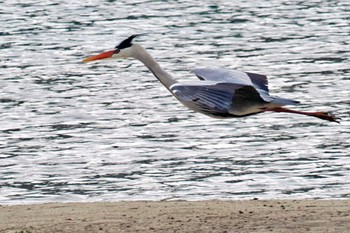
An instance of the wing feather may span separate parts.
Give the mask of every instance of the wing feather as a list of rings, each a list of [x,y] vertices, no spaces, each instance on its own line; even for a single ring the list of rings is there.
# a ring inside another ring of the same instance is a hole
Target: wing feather
[[[213,84],[210,82],[193,82],[189,83],[177,83],[171,86],[170,89],[177,98],[186,106],[193,110],[208,114],[218,115],[219,114],[227,114],[230,109],[235,91],[236,90],[242,87],[242,85],[227,83],[217,83]]]
[[[258,91],[262,98],[267,101],[270,99],[269,96],[268,81],[266,76],[264,75],[253,73],[245,72],[234,70],[223,69],[215,68],[198,68],[191,70],[200,80],[220,82],[223,82],[236,84],[252,86]]]
[[[222,69],[214,68],[196,68],[191,70],[191,72],[195,74],[200,80],[219,82],[223,82],[230,83],[245,85],[251,85],[253,84],[251,80],[248,75],[244,72],[239,71],[235,70]]]

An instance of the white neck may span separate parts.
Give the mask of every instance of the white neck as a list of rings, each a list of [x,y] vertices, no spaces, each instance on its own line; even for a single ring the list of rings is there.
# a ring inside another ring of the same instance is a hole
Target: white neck
[[[170,90],[170,86],[176,83],[177,82],[169,73],[162,69],[155,59],[141,46],[137,44],[133,44],[133,52],[132,56],[136,59],[142,62],[154,75],[168,90]]]

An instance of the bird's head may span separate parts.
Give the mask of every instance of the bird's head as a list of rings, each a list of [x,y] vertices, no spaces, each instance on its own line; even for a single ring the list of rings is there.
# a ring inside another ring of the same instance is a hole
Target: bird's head
[[[87,62],[104,59],[111,58],[113,59],[124,58],[132,57],[133,55],[133,45],[132,41],[137,35],[133,35],[124,40],[112,50],[107,51],[93,56],[91,56],[83,60],[83,62]]]

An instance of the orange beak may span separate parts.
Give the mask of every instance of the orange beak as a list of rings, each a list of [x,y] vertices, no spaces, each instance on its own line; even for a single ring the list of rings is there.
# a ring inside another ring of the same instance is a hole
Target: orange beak
[[[89,57],[83,60],[83,62],[89,62],[91,61],[104,59],[111,58],[112,56],[115,52],[115,50],[110,50],[112,51],[108,51],[101,53],[100,54]]]

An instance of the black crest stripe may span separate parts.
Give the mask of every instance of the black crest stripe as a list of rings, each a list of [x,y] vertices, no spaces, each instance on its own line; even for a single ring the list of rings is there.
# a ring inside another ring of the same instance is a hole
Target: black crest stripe
[[[114,48],[118,49],[122,49],[132,46],[132,40],[137,36],[139,35],[133,35],[124,40],[118,45]]]

